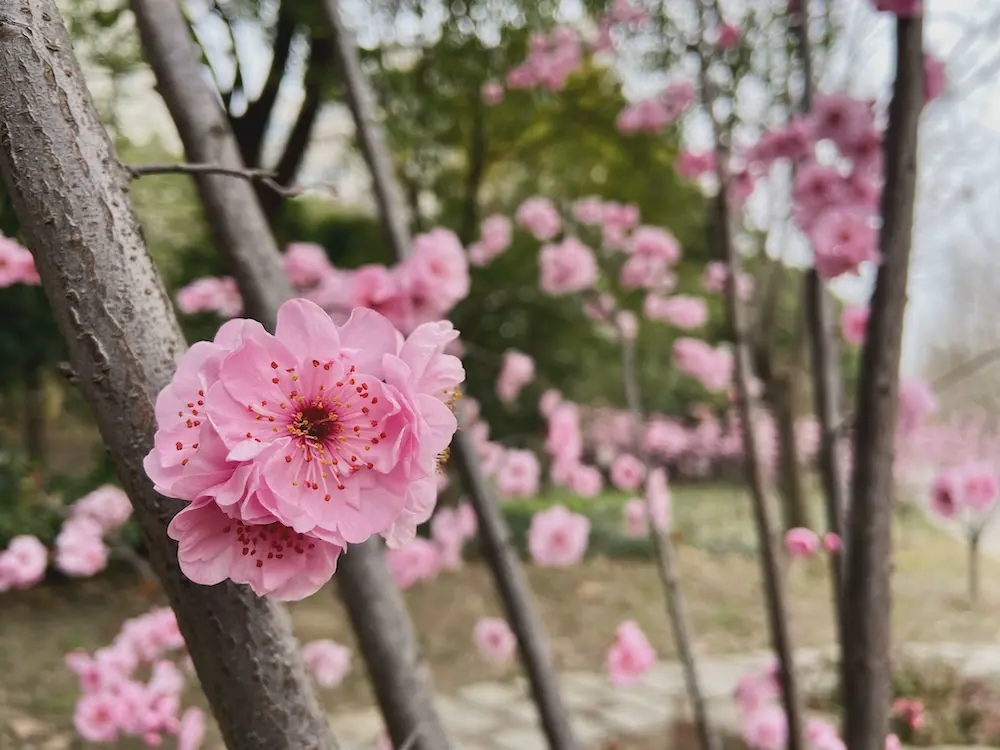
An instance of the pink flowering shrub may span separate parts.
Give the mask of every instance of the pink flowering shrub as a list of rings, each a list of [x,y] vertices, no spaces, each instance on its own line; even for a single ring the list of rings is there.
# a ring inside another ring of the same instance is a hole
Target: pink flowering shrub
[[[226,579],[250,585],[257,594],[297,600],[316,591],[334,573],[338,556],[349,543],[361,543],[374,534],[384,534],[390,543],[429,517],[436,501],[438,456],[446,449],[457,426],[450,405],[465,374],[460,361],[442,350],[458,336],[449,323],[424,323],[405,340],[386,318],[370,310],[357,310],[339,327],[318,306],[305,300],[292,300],[281,307],[274,336],[253,321],[233,320],[221,327],[213,342],[198,342],[183,357],[173,380],[156,401],[158,429],[144,467],[160,493],[190,502],[172,521],[167,533],[179,543],[178,556],[182,570],[192,581],[210,586]]]

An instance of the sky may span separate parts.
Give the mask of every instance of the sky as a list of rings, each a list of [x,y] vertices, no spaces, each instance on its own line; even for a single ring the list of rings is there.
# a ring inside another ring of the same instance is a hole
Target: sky
[[[925,110],[921,125],[917,216],[903,368],[906,375],[920,375],[942,367],[929,356],[942,346],[964,341],[972,353],[1000,344],[1000,304],[994,291],[1000,278],[1000,261],[992,246],[1000,231],[1000,40],[1000,3],[993,0],[927,0],[925,48],[946,63],[949,84],[945,95]],[[891,18],[871,12],[868,0],[840,0],[835,7],[843,14],[846,33],[820,76],[819,89],[886,101],[890,88],[894,64]],[[346,110],[330,106],[324,110],[300,180],[301,184],[336,184],[340,198],[370,210],[372,206],[366,167],[350,146],[353,126]],[[152,76],[145,71],[127,81],[121,91],[118,111],[124,130],[135,140],[157,137],[177,151],[180,145],[164,106],[152,89]],[[249,26],[235,33],[245,80],[251,91],[261,86],[269,64],[265,42]],[[224,51],[224,29],[208,20],[196,26],[222,76],[233,75]],[[359,42],[369,46],[378,42],[364,0],[343,0],[342,5],[348,24],[360,29]],[[793,264],[808,264],[808,249],[800,239],[779,224],[770,248],[781,247]],[[628,94],[647,96],[661,86],[664,78],[619,66]],[[871,287],[873,271],[835,286],[835,293],[847,300],[864,301]],[[288,128],[303,94],[295,83],[283,87],[276,112]],[[433,2],[422,29],[416,19],[398,24],[394,40],[405,44],[436,25]],[[773,197],[759,190],[750,211],[763,222]],[[561,12],[568,23],[578,22],[582,14],[578,0],[565,0]],[[684,139],[695,147],[705,140],[705,127],[694,121]],[[724,0],[724,10],[739,18],[751,0]],[[203,0],[189,2],[195,19],[209,19]],[[94,80],[95,92],[101,96],[102,81]]]

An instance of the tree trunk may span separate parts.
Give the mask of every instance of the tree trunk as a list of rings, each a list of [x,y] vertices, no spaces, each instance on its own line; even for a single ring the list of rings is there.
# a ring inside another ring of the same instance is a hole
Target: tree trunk
[[[666,599],[668,616],[678,656],[681,663],[687,692],[699,740],[702,750],[721,750],[721,744],[710,718],[697,670],[686,603],[680,586],[675,552],[669,530],[660,531],[653,521],[654,517],[652,502],[646,492],[646,511],[649,533],[657,565],[657,569]],[[622,338],[622,368],[627,406],[631,414],[633,447],[634,454],[641,457],[648,470],[650,466],[647,453],[644,449],[642,427],[644,420],[641,392],[636,365],[636,346],[634,340]]]
[[[153,567],[167,594],[206,694],[228,747],[250,750],[285,748],[327,750],[336,746],[327,721],[309,687],[285,611],[238,585],[199,586],[187,580],[178,567],[175,544],[166,536],[166,525],[182,504],[156,495],[141,463],[153,444],[154,399],[171,378],[185,345],[161,280],[146,249],[141,230],[128,202],[128,174],[120,167],[88,93],[68,35],[53,0],[0,0],[0,173],[14,203],[27,243],[33,250],[43,285],[84,395],[89,402],[135,512]]]
[[[844,741],[851,750],[882,750],[889,727],[891,618],[892,516],[894,441],[897,422],[899,367],[903,323],[906,300],[916,182],[918,128],[923,102],[923,72],[922,17],[897,20],[897,68],[885,142],[885,179],[882,196],[882,224],[879,241],[882,256],[873,297],[857,392],[853,472],[845,554],[843,673]]]
[[[493,576],[510,626],[517,638],[520,652],[549,745],[554,750],[576,750],[578,745],[561,698],[557,679],[542,622],[535,608],[527,581],[510,542],[510,532],[481,470],[475,449],[461,427],[453,440],[452,451],[476,516],[485,558]],[[409,254],[410,243],[403,194],[375,114],[370,90],[361,68],[354,40],[341,19],[338,0],[324,0],[324,5],[332,30],[333,44],[364,155],[373,179],[381,217],[396,257],[402,259]]]
[[[242,169],[238,148],[222,109],[203,80],[181,10],[173,0],[131,0],[148,60],[156,75],[159,88],[176,123],[189,158]],[[266,219],[250,184],[244,181],[209,176],[197,178],[210,221],[235,267],[241,269],[244,277],[238,278],[247,309],[272,330],[279,305],[291,296],[291,289],[281,268],[278,251]],[[366,632],[358,635],[363,657],[373,677],[384,672],[379,662],[389,652],[416,642],[413,625],[394,585],[376,539],[345,553],[337,573],[352,621],[363,624]],[[397,670],[395,678],[409,690],[376,691],[390,735],[400,744],[415,735],[414,750],[443,750],[445,733],[434,710],[432,689],[409,655],[400,654],[394,663]]]
[[[774,378],[773,389],[770,395],[771,407],[776,426],[778,445],[778,471],[779,485],[782,498],[783,524],[785,531],[794,528],[810,528],[811,524],[809,511],[797,448],[796,423],[794,406],[798,373],[787,373]]]
[[[750,386],[752,374],[746,342],[745,312],[737,291],[739,260],[731,238],[731,215],[727,194],[729,187],[729,157],[728,136],[714,114],[715,93],[710,80],[705,40],[706,25],[702,0],[694,0],[698,21],[699,86],[703,105],[711,120],[714,138],[717,176],[719,188],[711,218],[714,231],[711,239],[727,269],[725,288],[726,317],[734,348],[734,374],[737,406],[744,452],[746,478],[750,489],[759,545],[759,555],[772,644],[780,665],[780,682],[788,726],[788,750],[800,750],[804,742],[803,714],[794,666],[794,657],[777,545],[754,432],[755,412]]]
[[[811,357],[815,411],[820,430],[820,440],[817,461],[823,491],[827,530],[843,538],[844,517],[844,482],[841,473],[839,430],[841,415],[841,382],[838,340],[833,325],[832,302],[815,269],[809,269],[805,275],[804,300]],[[810,0],[800,0],[798,12],[790,16],[789,23],[799,53],[804,83],[800,109],[804,115],[811,110],[814,83],[809,32]],[[842,600],[843,578],[843,556],[839,553],[829,553],[834,608],[838,630],[838,641],[843,645],[843,604]]]

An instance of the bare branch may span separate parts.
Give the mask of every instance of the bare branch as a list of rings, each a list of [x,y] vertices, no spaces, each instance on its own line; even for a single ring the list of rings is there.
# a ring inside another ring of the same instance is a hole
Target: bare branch
[[[260,183],[284,198],[291,198],[300,196],[303,192],[303,188],[297,186],[289,187],[281,185],[276,181],[277,175],[274,171],[264,169],[228,167],[216,164],[168,163],[152,163],[148,164],[125,165],[132,179],[138,179],[144,176],[168,174],[203,175],[222,175],[246,180],[252,183]]]

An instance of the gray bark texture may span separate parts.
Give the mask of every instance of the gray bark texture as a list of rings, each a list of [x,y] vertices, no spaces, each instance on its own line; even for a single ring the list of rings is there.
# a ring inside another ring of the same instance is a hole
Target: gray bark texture
[[[248,587],[227,584],[208,588],[190,583],[178,569],[175,546],[165,534],[166,525],[182,504],[156,495],[141,466],[155,432],[154,399],[171,378],[185,346],[169,300],[148,252],[128,197],[128,174],[118,162],[88,93],[68,35],[53,0],[0,0],[0,174],[12,197],[26,239],[33,253],[81,390],[93,410],[124,487],[129,495],[155,570],[174,610],[201,682],[228,747],[243,750],[303,749],[328,750],[336,746],[327,722],[309,686],[284,610],[254,595]]]
[[[718,255],[727,268],[724,294],[726,316],[734,351],[734,381],[745,463],[745,473],[750,492],[759,545],[759,556],[771,641],[780,666],[779,678],[788,726],[787,750],[799,750],[804,747],[803,709],[797,683],[787,606],[782,581],[778,544],[761,466],[756,437],[753,427],[756,423],[755,410],[750,387],[752,371],[747,344],[745,312],[738,293],[739,258],[732,240],[732,217],[728,201],[730,153],[728,135],[714,114],[716,95],[710,79],[709,60],[704,47],[706,24],[704,7],[701,0],[694,0],[699,24],[699,85],[702,103],[712,122],[719,189],[711,216],[712,241]]]
[[[897,69],[885,141],[885,177],[881,208],[883,222],[879,238],[882,258],[871,303],[869,323],[858,384],[854,444],[854,464],[847,524],[844,595],[842,681],[844,716],[844,741],[851,750],[882,750],[888,730],[891,695],[891,597],[894,440],[897,425],[899,368],[910,256],[916,186],[918,129],[923,103],[923,18],[897,20]]]
[[[182,140],[188,161],[236,169],[245,168],[233,131],[217,97],[207,83],[186,21],[176,0],[132,0],[131,6],[135,15],[145,56],[156,77],[158,90],[167,105]],[[291,288],[282,270],[278,248],[266,217],[260,209],[254,185],[222,175],[203,174],[194,177],[214,238],[239,286],[244,302],[244,314],[259,321],[272,331],[278,307],[291,296]]]
[[[475,448],[463,431],[461,425],[452,445],[452,452],[476,516],[485,558],[495,581],[509,625],[517,638],[521,657],[529,678],[532,694],[550,747],[554,750],[576,750],[578,745],[562,700],[545,630],[534,604],[528,583],[510,541],[510,531],[480,468]],[[403,193],[374,111],[373,97],[361,67],[357,50],[353,37],[343,24],[337,0],[323,0],[331,27],[335,52],[362,149],[372,177],[382,219],[397,259],[406,258],[410,249],[410,236]]]
[[[398,746],[410,740],[413,750],[443,750],[448,747],[446,735],[434,708],[432,688],[416,648],[416,634],[402,597],[391,577],[378,539],[352,547],[341,558],[336,576],[341,596],[357,632],[362,653],[389,733]],[[237,144],[220,104],[204,79],[187,26],[176,0],[132,0],[146,55],[156,75],[158,87],[176,124],[189,157],[242,169]],[[293,294],[280,265],[279,253],[267,221],[250,185],[245,181],[213,176],[197,178],[209,219],[235,267],[242,269],[239,285],[248,311],[272,330],[279,306]],[[391,657],[391,669],[384,662]]]

